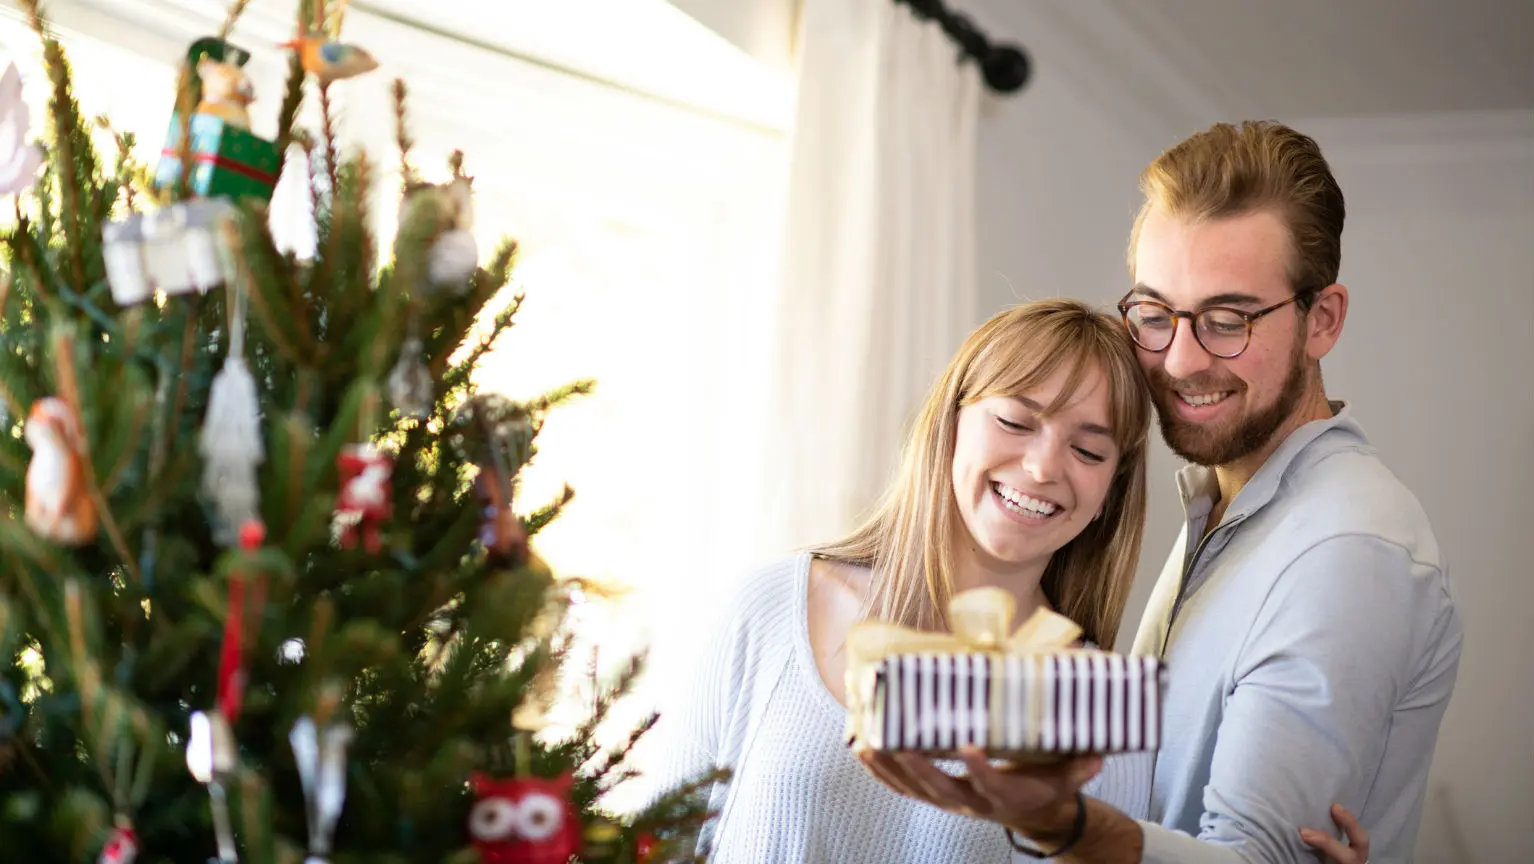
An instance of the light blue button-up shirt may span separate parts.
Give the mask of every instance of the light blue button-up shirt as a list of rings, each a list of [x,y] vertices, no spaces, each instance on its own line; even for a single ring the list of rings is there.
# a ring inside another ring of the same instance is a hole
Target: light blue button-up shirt
[[[1371,835],[1371,864],[1410,861],[1436,738],[1457,674],[1462,634],[1443,557],[1420,503],[1382,463],[1346,407],[1334,402],[1335,417],[1308,424],[1293,433],[1228,506],[1220,525],[1204,536],[1217,491],[1213,470],[1190,465],[1178,477],[1187,520],[1148,605],[1133,650],[1162,654],[1170,672],[1164,699],[1164,740],[1155,760],[1142,823],[1147,864],[1272,864],[1315,861],[1297,828],[1332,829],[1329,805],[1338,801],[1355,813]]]

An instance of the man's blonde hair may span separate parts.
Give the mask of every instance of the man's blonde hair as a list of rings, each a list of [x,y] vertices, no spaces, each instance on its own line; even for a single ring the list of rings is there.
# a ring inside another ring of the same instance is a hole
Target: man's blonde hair
[[[1306,307],[1318,291],[1338,281],[1345,210],[1342,192],[1315,140],[1285,125],[1270,121],[1246,121],[1237,126],[1222,122],[1196,134],[1164,152],[1142,172],[1139,186],[1145,198],[1132,230],[1128,248],[1128,263],[1132,277],[1139,235],[1146,216],[1157,207],[1169,215],[1195,222],[1263,211],[1272,212],[1287,225],[1293,244],[1290,274],[1292,288]]]
[[[1051,558],[1041,582],[1044,593],[1056,610],[1081,625],[1086,638],[1108,647],[1115,639],[1139,557],[1146,507],[1146,443],[1151,409],[1137,360],[1118,320],[1075,300],[1056,299],[1020,305],[997,314],[971,334],[936,384],[909,433],[900,466],[883,500],[871,518],[844,540],[811,550],[820,557],[869,568],[874,572],[869,614],[879,619],[933,630],[947,630],[946,607],[954,589],[953,551],[965,529],[957,511],[952,475],[958,409],[991,396],[1022,396],[1032,392],[1062,369],[1067,380],[1054,404],[1045,406],[1045,414],[1066,405],[1092,372],[1101,372],[1108,391],[1110,428],[1120,457],[1101,515]]]

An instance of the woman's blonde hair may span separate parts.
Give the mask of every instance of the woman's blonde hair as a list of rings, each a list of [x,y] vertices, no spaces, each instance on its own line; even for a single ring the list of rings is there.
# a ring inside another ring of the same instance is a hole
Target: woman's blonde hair
[[[1066,384],[1046,414],[1067,404],[1092,371],[1101,370],[1109,391],[1109,419],[1120,459],[1101,516],[1052,557],[1041,582],[1044,593],[1056,610],[1082,626],[1085,638],[1108,647],[1114,641],[1139,557],[1146,502],[1146,442],[1151,410],[1136,358],[1118,320],[1073,299],[1054,299],[1017,306],[997,314],[969,336],[929,395],[908,436],[897,472],[876,512],[846,539],[811,550],[819,557],[872,569],[873,579],[868,614],[880,619],[930,630],[947,630],[946,607],[953,590],[953,550],[962,527],[951,479],[959,408],[992,396],[1020,396],[1032,393],[1059,370],[1066,369]]]

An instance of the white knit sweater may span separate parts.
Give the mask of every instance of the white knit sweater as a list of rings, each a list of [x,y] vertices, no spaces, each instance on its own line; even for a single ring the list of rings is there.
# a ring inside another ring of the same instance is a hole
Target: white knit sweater
[[[745,579],[716,618],[714,636],[701,650],[684,700],[664,709],[654,732],[657,762],[646,772],[645,789],[668,789],[719,766],[733,769],[733,779],[712,789],[709,805],[721,815],[703,836],[712,864],[772,864],[776,862],[854,864],[977,864],[1011,862],[1013,853],[998,825],[955,815],[903,797],[882,786],[854,757],[844,741],[846,712],[819,676],[809,641],[806,609],[810,556],[802,552],[757,571]],[[1116,757],[1086,791],[1134,815],[1143,805],[1131,806],[1148,771]],[[962,763],[939,763],[948,771],[962,771]]]

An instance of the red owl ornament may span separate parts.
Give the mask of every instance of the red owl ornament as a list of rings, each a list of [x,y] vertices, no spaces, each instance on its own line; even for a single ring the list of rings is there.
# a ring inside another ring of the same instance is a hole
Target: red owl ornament
[[[469,814],[468,829],[472,844],[479,853],[481,864],[564,864],[581,850],[581,822],[567,795],[574,778],[569,773],[555,779],[528,778],[498,779],[476,773],[470,780],[476,801]]]
[[[337,458],[340,486],[340,491],[336,506],[337,514],[344,521],[340,540],[342,548],[353,549],[360,534],[364,548],[374,555],[382,548],[380,525],[390,516],[392,461],[387,454],[381,453],[368,443],[345,447]]]

